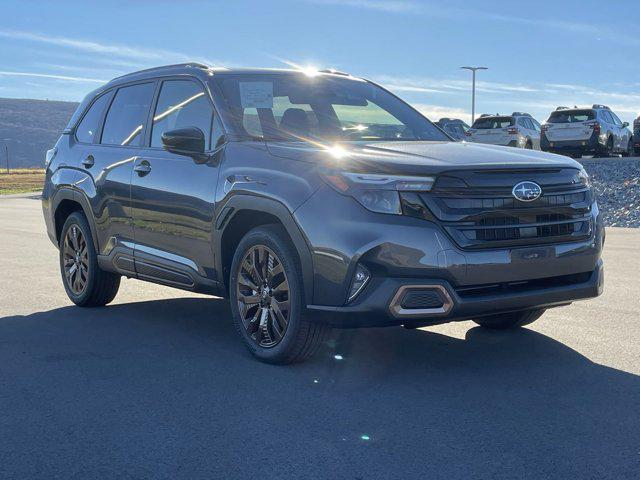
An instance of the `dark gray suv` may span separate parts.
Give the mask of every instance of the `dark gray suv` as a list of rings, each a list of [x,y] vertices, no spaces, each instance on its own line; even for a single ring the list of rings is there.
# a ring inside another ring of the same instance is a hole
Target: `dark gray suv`
[[[471,318],[485,328],[517,327],[534,321],[548,308],[599,295],[603,284],[601,252],[605,234],[587,174],[576,161],[552,154],[456,142],[402,100],[373,83],[341,73],[209,68],[195,63],[149,69],[118,78],[86,96],[48,157],[42,204],[49,237],[59,249],[62,280],[69,298],[79,306],[103,306],[115,298],[121,275],[228,298],[240,336],[254,355],[271,363],[300,361],[315,352],[330,327],[401,326],[412,328]]]

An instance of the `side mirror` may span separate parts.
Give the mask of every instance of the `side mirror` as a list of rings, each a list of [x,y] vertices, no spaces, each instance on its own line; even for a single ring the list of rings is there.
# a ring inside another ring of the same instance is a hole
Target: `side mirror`
[[[164,132],[161,137],[162,144],[164,149],[170,152],[191,157],[198,163],[204,163],[209,159],[209,155],[205,154],[205,136],[201,129],[194,127],[185,127]]]
[[[625,128],[629,126],[629,122],[623,122],[622,125],[623,128]]]

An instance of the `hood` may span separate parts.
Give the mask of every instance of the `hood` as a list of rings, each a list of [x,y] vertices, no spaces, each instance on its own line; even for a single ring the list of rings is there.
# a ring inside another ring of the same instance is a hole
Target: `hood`
[[[510,169],[518,170],[533,169],[582,168],[579,163],[567,157],[537,151],[490,145],[461,142],[414,141],[408,142],[391,141],[389,142],[363,142],[343,143],[330,147],[302,142],[267,142],[267,147],[272,155],[304,161],[309,161],[319,165],[359,172],[405,174],[409,175],[434,174],[446,171],[475,169],[501,170]]]

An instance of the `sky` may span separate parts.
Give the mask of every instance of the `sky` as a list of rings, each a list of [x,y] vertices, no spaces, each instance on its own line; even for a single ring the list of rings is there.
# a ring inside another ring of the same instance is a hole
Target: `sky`
[[[636,0],[595,1],[583,0],[492,1],[336,0],[233,0],[223,1],[185,0],[21,1],[3,0],[0,21],[0,97],[80,101],[87,93],[115,76],[151,66],[195,60],[216,66],[285,67],[292,65],[334,68],[378,82],[409,102],[433,120],[448,116],[471,120],[471,74],[459,66],[485,66],[489,69],[478,73],[476,113],[528,112],[542,122],[556,106],[607,104],[625,121],[631,121],[640,114],[640,2]]]

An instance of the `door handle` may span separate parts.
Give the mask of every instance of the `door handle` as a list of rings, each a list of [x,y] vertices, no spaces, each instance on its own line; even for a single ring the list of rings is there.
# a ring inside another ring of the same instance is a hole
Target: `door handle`
[[[147,175],[151,170],[151,165],[146,161],[142,161],[142,162],[135,166],[134,167],[134,171],[141,177]]]
[[[88,155],[82,162],[82,163],[86,168],[90,168],[94,165],[95,161],[93,155]]]

